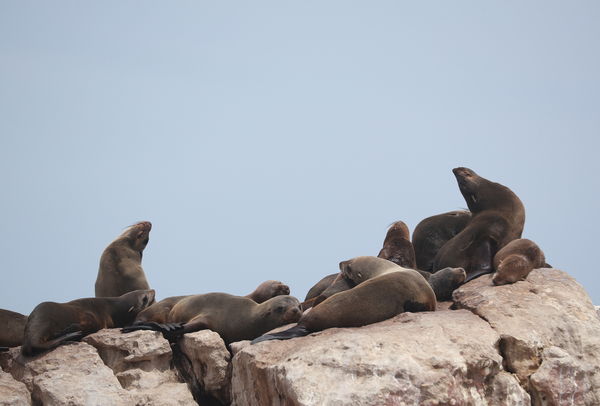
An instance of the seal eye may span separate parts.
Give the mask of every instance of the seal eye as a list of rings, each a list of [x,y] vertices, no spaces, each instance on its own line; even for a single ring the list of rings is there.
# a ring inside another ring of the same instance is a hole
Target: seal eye
[[[284,309],[285,309],[284,306],[280,306],[276,308],[276,312],[279,313],[283,313]]]

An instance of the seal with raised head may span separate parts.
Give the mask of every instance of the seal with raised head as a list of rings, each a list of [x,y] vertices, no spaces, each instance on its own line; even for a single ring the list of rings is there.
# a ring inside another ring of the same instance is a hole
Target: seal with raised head
[[[368,256],[355,258],[353,262],[358,262],[358,259],[364,263],[369,265],[358,268],[345,261],[339,265],[345,278],[358,285],[368,280],[390,272],[404,271],[413,270],[402,267],[390,261]],[[463,283],[466,277],[465,269],[459,268],[453,268],[447,267],[433,274],[419,270],[415,270],[428,282],[435,294],[437,301],[446,301],[451,299],[453,291]]]
[[[149,289],[149,285],[141,264],[142,260],[143,252],[149,240],[149,235],[152,225],[149,221],[145,221],[134,224],[126,229],[111,243],[107,247],[103,252],[100,261],[99,269],[95,286],[95,297],[116,297],[131,291]]]
[[[138,313],[145,308],[153,303],[155,295],[154,290],[137,290],[118,297],[94,298],[86,298],[74,300],[66,303],[44,302],[36,306],[28,318],[24,331],[24,338],[21,350],[22,354],[29,356],[54,348],[66,342],[77,340],[84,336],[105,328],[123,327],[132,323]]]
[[[253,300],[257,303],[262,303],[271,298],[281,295],[289,295],[290,291],[289,286],[286,285],[279,281],[273,280],[268,280],[263,282],[251,293],[245,296],[246,297]]]
[[[435,257],[433,267],[434,271],[448,267],[463,268],[467,273],[467,281],[480,275],[493,272],[493,258],[498,251],[512,240],[520,238],[523,230],[525,219],[525,209],[520,199],[509,188],[498,183],[492,182],[478,175],[471,169],[460,167],[453,170],[461,192],[472,214],[471,220],[463,230],[443,245]]]
[[[433,272],[433,264],[435,256],[443,245],[463,230],[471,219],[471,212],[462,210],[448,212],[428,217],[419,222],[413,231],[412,242],[416,259],[416,265],[418,269],[429,272]]]
[[[546,267],[545,255],[536,243],[528,239],[517,239],[510,242],[496,253],[494,260],[494,267],[496,271],[492,280],[495,285],[501,285],[513,283],[524,279],[534,269]]]
[[[388,230],[384,240],[383,247],[379,252],[378,257],[388,260],[402,267],[412,269],[416,269],[417,267],[413,245],[410,240],[409,230],[406,224],[400,220],[392,224]]]
[[[161,331],[168,339],[174,339],[184,334],[205,329],[209,329],[218,333],[226,344],[237,341],[253,339],[277,327],[298,321],[302,313],[298,299],[287,295],[279,295],[259,304],[248,298],[221,293],[209,293],[185,297],[174,305],[167,318],[167,323],[138,323],[123,329],[123,333],[138,330],[148,330]]]
[[[359,327],[388,319],[406,311],[416,312],[421,311],[434,311],[436,307],[436,301],[434,292],[424,278],[415,270],[406,269],[396,272],[386,273],[368,280],[347,291],[340,292],[328,298],[303,315],[296,326],[281,332],[264,335],[254,340],[253,343],[276,339],[286,339],[303,336],[310,333],[334,327]],[[374,265],[379,268],[379,263],[364,258],[373,258],[380,261],[384,261],[394,267],[399,267],[388,261],[379,258],[369,257],[359,257],[340,263],[341,270],[345,273],[349,267],[358,274],[368,273]]]
[[[162,324],[167,323],[169,315],[172,309],[179,301],[193,295],[183,295],[179,296],[168,297],[153,304],[139,313],[136,318],[134,324],[141,324],[149,322],[154,322]],[[289,295],[289,287],[281,282],[273,280],[269,280],[261,283],[251,294],[244,296],[258,303],[262,303],[270,298],[282,295]]]
[[[22,314],[8,310],[0,309],[0,332],[0,350],[9,347],[16,347],[21,345],[23,341],[24,330],[28,317]]]

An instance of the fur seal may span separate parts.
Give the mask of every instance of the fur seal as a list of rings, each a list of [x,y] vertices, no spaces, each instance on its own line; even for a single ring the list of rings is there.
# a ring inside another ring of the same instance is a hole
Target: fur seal
[[[510,242],[496,253],[494,257],[494,267],[496,271],[492,280],[495,285],[502,285],[516,282],[516,281],[525,279],[531,270],[544,267],[546,266],[544,254],[535,242],[528,239],[517,239]]]
[[[432,273],[434,258],[442,246],[464,229],[471,219],[471,213],[468,211],[452,211],[428,217],[419,222],[413,231],[412,242],[416,259],[416,265],[418,269]]]
[[[167,318],[167,323],[139,323],[123,329],[123,333],[138,330],[150,330],[161,331],[171,340],[184,334],[205,329],[209,329],[218,333],[226,344],[237,341],[253,339],[277,327],[298,321],[302,313],[298,299],[287,295],[279,295],[259,304],[248,298],[221,293],[207,293],[209,294],[192,295],[179,300],[172,308]]]
[[[305,298],[305,302],[318,296],[330,286],[337,279],[340,274],[338,271],[337,273],[331,274],[326,276],[319,281],[312,287],[309,290]]]
[[[361,267],[359,270],[344,261],[340,265],[345,278],[351,280],[354,284],[358,285],[368,280],[390,272],[404,271],[411,270],[400,266],[384,259],[366,256],[356,258],[369,265]],[[453,291],[463,283],[466,277],[465,269],[459,268],[453,268],[447,267],[433,274],[419,270],[415,270],[428,282],[435,294],[437,301],[446,301],[451,299]]]
[[[149,221],[145,221],[134,224],[126,229],[111,243],[107,247],[103,252],[101,256],[98,274],[95,286],[95,297],[117,297],[134,290],[146,290],[150,288],[141,264],[142,258],[142,254],[149,240],[149,235],[152,225]]]
[[[343,277],[342,273],[332,274],[336,277],[331,284],[318,295],[304,301],[301,305],[302,309],[306,310],[317,305],[329,297],[337,293],[353,288],[355,285],[353,282]]]
[[[462,231],[443,245],[435,257],[433,267],[434,271],[448,267],[462,267],[467,273],[467,281],[480,275],[493,272],[493,258],[498,251],[512,240],[520,238],[523,230],[525,219],[525,209],[520,199],[508,187],[490,181],[478,175],[469,168],[460,167],[453,170],[461,192],[472,214],[472,219]]]
[[[288,286],[279,281],[273,280],[269,280],[262,283],[251,293],[245,296],[246,297],[253,300],[257,303],[262,303],[271,298],[281,295],[289,295],[290,291]]]
[[[417,271],[407,269],[396,272],[386,273],[368,280],[347,291],[340,292],[328,298],[315,307],[309,312],[303,314],[296,326],[284,331],[265,335],[253,340],[253,344],[263,341],[277,339],[286,339],[303,336],[310,333],[334,327],[359,327],[388,319],[406,311],[434,311],[436,307],[436,301],[434,292],[425,280]],[[357,273],[368,273],[372,267],[380,267],[379,263],[370,259],[374,259],[397,267],[397,265],[383,259],[372,257],[358,257],[351,260],[340,262],[340,268],[344,274],[350,269]]]
[[[184,295],[180,296],[168,297],[160,301],[153,304],[139,313],[135,319],[134,324],[141,324],[149,322],[153,322],[163,324],[168,322],[168,316],[172,309],[179,301],[193,295]],[[261,283],[251,294],[244,296],[258,303],[262,303],[270,298],[282,295],[289,295],[289,287],[281,282],[272,280]]]
[[[415,269],[417,268],[415,257],[415,251],[411,242],[407,225],[401,221],[397,221],[390,226],[384,240],[383,247],[379,252],[378,257],[388,260],[404,268]]]
[[[66,342],[75,340],[104,328],[122,327],[131,323],[139,312],[154,302],[155,290],[137,290],[118,297],[77,299],[66,303],[44,302],[36,306],[28,318],[24,331],[24,338],[21,350],[23,355],[30,356],[56,347]]]
[[[11,347],[16,347],[21,345],[23,341],[24,330],[28,317],[19,313],[8,310],[0,309],[0,332],[0,348]]]

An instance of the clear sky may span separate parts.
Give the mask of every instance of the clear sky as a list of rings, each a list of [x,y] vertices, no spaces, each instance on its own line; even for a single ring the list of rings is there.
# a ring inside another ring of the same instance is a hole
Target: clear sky
[[[600,1],[448,2],[260,1],[256,2],[8,1],[0,2],[0,273],[0,307],[28,314],[42,300],[63,301],[92,296],[101,252],[126,226],[144,219],[154,224],[142,264],[158,297],[216,291],[245,295],[266,278],[282,280],[300,300],[318,279],[337,270],[338,261],[361,255],[377,255],[390,222],[403,219],[412,230],[420,220],[431,215],[466,207],[451,170],[455,166],[469,166],[482,176],[510,187],[524,201],[527,217],[523,236],[538,242],[550,264],[573,275],[600,305],[598,256],[600,145]]]

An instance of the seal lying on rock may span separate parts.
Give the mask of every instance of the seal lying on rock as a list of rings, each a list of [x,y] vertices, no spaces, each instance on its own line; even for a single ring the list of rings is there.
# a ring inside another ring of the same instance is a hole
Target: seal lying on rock
[[[16,347],[21,345],[23,341],[24,330],[28,317],[19,313],[8,310],[0,309],[0,335],[0,351],[8,349],[10,347]]]
[[[512,240],[520,238],[523,230],[525,219],[525,209],[520,199],[508,188],[498,183],[492,182],[478,175],[470,169],[461,167],[453,170],[461,192],[472,214],[471,220],[463,230],[445,244],[436,255],[433,266],[434,271],[448,267],[462,267],[467,273],[467,281],[480,275],[493,272],[493,258],[498,251]]]
[[[28,318],[25,328],[23,344],[21,348],[22,355],[30,356],[54,348],[66,342],[75,340],[104,328],[122,327],[132,323],[138,313],[154,302],[155,290],[137,290],[118,297],[106,298],[86,298],[74,300],[66,303],[44,302],[36,306]]]
[[[357,327],[385,320],[403,312],[432,311],[436,308],[435,294],[425,279],[415,270],[400,270],[402,271],[386,273],[368,280],[351,289],[336,294],[328,298],[303,315],[296,326],[282,332],[264,335],[254,340],[253,344],[263,341],[277,339],[286,339],[303,336],[310,333],[333,327]],[[381,266],[379,261],[364,260],[365,256],[339,263],[343,273],[349,267],[358,274],[373,272],[372,268]],[[390,262],[379,258],[369,257],[396,266]]]
[[[169,315],[172,309],[179,301],[192,295],[177,296],[169,297],[153,304],[139,313],[136,318],[134,324],[139,324],[148,322],[163,323],[167,323]],[[244,296],[258,303],[262,303],[270,298],[282,295],[288,295],[290,291],[288,286],[279,281],[269,280],[261,283],[251,294]]]
[[[517,239],[510,242],[497,253],[494,258],[494,267],[496,271],[492,280],[495,285],[502,285],[512,283],[524,279],[534,269],[545,267],[547,266],[544,254],[534,241],[526,239]]]
[[[307,299],[301,304],[302,309],[305,310],[319,304],[329,297],[337,293],[353,288],[356,285],[351,281],[343,277],[341,273],[329,275],[319,282],[311,289],[307,295]],[[311,292],[316,293],[318,290],[314,288],[320,285],[321,286],[325,286],[326,282],[331,280],[331,283],[317,295],[311,297]]]
[[[224,293],[207,293],[209,294],[192,295],[179,300],[173,307],[167,317],[167,323],[162,324],[153,322],[135,324],[121,330],[125,332],[140,330],[148,330],[161,331],[168,339],[174,339],[186,333],[207,329],[217,332],[227,344],[237,341],[253,339],[277,327],[298,321],[302,313],[299,302],[295,297],[284,295],[277,296],[259,304],[245,297],[231,295]]]
[[[129,227],[118,237],[111,243],[107,247],[102,253],[97,278],[95,285],[95,297],[117,297],[125,293],[136,290],[145,290],[150,288],[141,264],[142,260],[142,254],[149,240],[149,234],[152,227],[150,222],[145,221],[133,225]]]
[[[353,263],[348,261],[340,262],[340,267],[345,278],[351,280],[354,284],[358,285],[368,280],[390,272],[405,271],[409,270],[389,261],[378,258],[368,256],[353,258]],[[452,292],[464,282],[466,274],[463,268],[445,268],[433,274],[424,271],[416,270],[419,274],[425,278],[430,285],[439,301],[450,300],[452,296]],[[364,265],[360,267],[355,266],[360,262]]]

